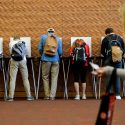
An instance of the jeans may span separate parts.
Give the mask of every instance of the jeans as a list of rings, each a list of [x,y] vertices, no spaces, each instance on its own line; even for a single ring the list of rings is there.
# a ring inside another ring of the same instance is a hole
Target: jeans
[[[120,89],[121,83],[120,85],[121,81],[120,83],[120,77],[117,76],[116,80],[115,84],[116,83],[115,87],[116,91],[116,95],[120,95]],[[114,64],[116,63],[111,64],[111,66],[113,66],[115,68],[122,68],[122,62],[118,63]]]

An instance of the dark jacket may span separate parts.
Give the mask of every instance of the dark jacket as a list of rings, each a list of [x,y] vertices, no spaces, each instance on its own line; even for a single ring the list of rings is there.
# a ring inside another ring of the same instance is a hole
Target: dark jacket
[[[120,45],[124,55],[125,49],[125,45],[123,40],[119,35],[113,34],[109,34],[111,35],[107,35],[102,41],[101,48],[101,54],[103,55],[105,60],[107,60],[109,57],[108,53],[109,47],[109,43],[110,45],[109,41],[110,43],[109,39],[116,40],[114,39],[118,39],[118,41]]]

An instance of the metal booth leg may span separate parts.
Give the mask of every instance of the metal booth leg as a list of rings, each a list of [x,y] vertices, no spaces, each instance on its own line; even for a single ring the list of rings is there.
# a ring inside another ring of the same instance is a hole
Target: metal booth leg
[[[101,92],[101,86],[102,78],[100,76],[98,84],[99,86],[99,97],[98,97],[100,100]],[[100,59],[100,68],[102,65],[102,59]]]
[[[3,57],[2,59],[2,68],[4,80],[4,87],[5,91],[4,98],[6,101],[7,97],[7,81],[5,75],[6,77],[5,71],[5,67]]]
[[[8,85],[9,85],[9,63],[10,63],[10,58],[4,58],[2,59],[2,70],[3,70],[3,74],[4,74],[4,89],[5,89],[4,100],[7,100],[8,97]],[[5,60],[7,60],[6,62],[8,62],[5,64]],[[8,59],[8,60],[7,60]]]
[[[40,80],[41,72],[41,66],[42,62],[40,60],[39,67],[38,80],[36,93],[36,99],[38,99],[39,89]]]
[[[93,74],[92,76],[93,82],[93,87],[96,100],[97,98],[97,88],[96,83],[97,85],[96,80],[96,78]]]
[[[125,80],[123,80],[122,85],[122,97],[124,97],[125,95]],[[123,60],[124,68],[125,70],[125,60]]]
[[[63,69],[64,81],[65,86],[64,93],[64,98],[68,99],[68,92],[67,85],[69,73],[70,64],[70,60],[68,60],[68,64],[67,73],[65,71],[65,65],[63,59],[62,60]]]
[[[32,58],[31,60],[32,72],[33,79],[34,85],[35,96],[36,98],[36,84],[34,72],[34,66]]]
[[[100,99],[101,87],[101,76],[99,79],[99,84],[98,82],[99,86],[99,97],[98,98]]]
[[[125,95],[125,81],[124,79],[123,84],[122,94],[123,98]]]
[[[95,97],[97,100],[97,88],[96,77],[97,76],[93,75],[92,74],[93,86]],[[94,71],[93,67],[92,70]],[[93,59],[92,62],[93,64]]]

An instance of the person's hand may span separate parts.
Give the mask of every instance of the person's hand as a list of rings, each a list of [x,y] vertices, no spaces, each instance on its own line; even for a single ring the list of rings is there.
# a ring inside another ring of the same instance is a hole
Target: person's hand
[[[106,68],[104,67],[100,67],[100,68],[92,72],[93,75],[97,75],[99,77],[103,76],[106,72]]]
[[[106,75],[111,75],[114,68],[110,66],[103,66],[105,67],[100,67],[92,72],[93,75],[96,75],[100,77]]]

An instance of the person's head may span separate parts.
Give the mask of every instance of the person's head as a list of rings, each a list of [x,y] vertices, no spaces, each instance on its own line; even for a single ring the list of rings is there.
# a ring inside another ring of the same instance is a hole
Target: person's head
[[[114,32],[113,28],[107,28],[105,31],[106,36],[107,35],[110,34]]]
[[[20,37],[19,36],[15,36],[14,35],[13,40],[20,40]]]
[[[78,46],[83,46],[85,43],[86,42],[82,39],[76,39],[75,41],[75,45]]]
[[[55,31],[53,28],[49,28],[48,30],[47,28],[47,33],[51,35],[52,37],[54,35]]]

